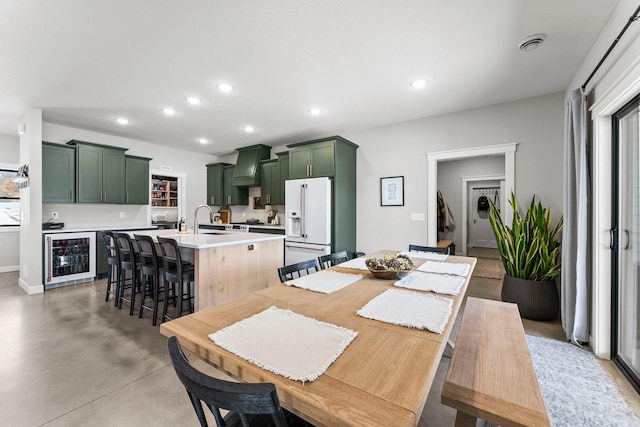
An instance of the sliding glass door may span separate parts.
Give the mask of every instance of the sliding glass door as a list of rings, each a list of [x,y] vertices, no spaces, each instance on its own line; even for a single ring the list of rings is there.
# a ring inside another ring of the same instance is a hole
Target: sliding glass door
[[[611,243],[612,253],[613,325],[612,338],[614,361],[640,392],[640,171],[639,96],[613,115],[613,194]]]

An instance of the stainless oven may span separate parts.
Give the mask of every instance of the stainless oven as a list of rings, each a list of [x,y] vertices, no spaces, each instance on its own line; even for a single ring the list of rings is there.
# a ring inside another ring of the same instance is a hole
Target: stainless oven
[[[49,233],[44,235],[44,285],[46,289],[89,281],[94,279],[96,275],[96,232],[82,232],[80,233]]]

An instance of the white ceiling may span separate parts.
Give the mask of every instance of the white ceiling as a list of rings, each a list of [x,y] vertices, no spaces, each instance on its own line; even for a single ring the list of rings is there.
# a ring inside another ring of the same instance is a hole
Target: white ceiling
[[[0,133],[16,134],[18,121],[27,107],[43,108],[44,120],[204,153],[224,155],[238,147],[260,143],[274,146],[565,90],[618,0],[268,0],[1,0],[0,5]],[[548,34],[544,45],[526,53],[516,49],[521,38],[538,33]],[[236,89],[226,96],[215,88],[219,82],[231,83]],[[425,88],[417,92],[408,85],[419,77],[429,81]],[[204,101],[198,106],[189,105],[184,97],[194,94]],[[167,105],[177,109],[177,115],[168,118],[159,111]],[[124,128],[113,121],[116,116],[125,116],[132,122]],[[307,113],[312,105],[322,110],[316,118]],[[249,135],[241,130],[248,123],[257,130]],[[205,146],[195,141],[202,136],[214,141]]]

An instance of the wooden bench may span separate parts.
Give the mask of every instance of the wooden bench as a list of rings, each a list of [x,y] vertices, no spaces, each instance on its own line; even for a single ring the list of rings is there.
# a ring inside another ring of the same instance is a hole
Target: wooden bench
[[[437,242],[437,247],[441,248],[445,248],[449,247],[450,249],[450,253],[451,255],[455,255],[455,243],[451,240],[441,240]]]
[[[461,325],[443,388],[441,402],[457,410],[455,427],[475,426],[477,418],[502,426],[549,426],[550,424],[529,351],[520,315],[516,304],[468,297]]]

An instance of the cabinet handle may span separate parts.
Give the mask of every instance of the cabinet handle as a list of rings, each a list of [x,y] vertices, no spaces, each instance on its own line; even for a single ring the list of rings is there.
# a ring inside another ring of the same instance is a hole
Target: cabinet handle
[[[312,164],[310,164],[309,167],[310,172],[309,175],[311,178],[313,175],[312,168]]]
[[[211,196],[210,199],[210,204],[213,205],[214,205],[214,196]]]
[[[73,199],[73,194],[72,190],[69,190],[69,193],[70,197],[69,198],[71,202]]]
[[[108,199],[107,198],[107,193],[105,190],[104,195],[104,200],[106,203]]]
[[[126,193],[126,200],[127,204],[129,200],[129,195],[130,194]]]
[[[103,196],[101,191],[100,193],[100,202],[104,201],[103,200]]]
[[[228,204],[231,204],[231,196],[228,196]]]
[[[306,168],[306,176],[309,177],[309,166],[307,163]]]

